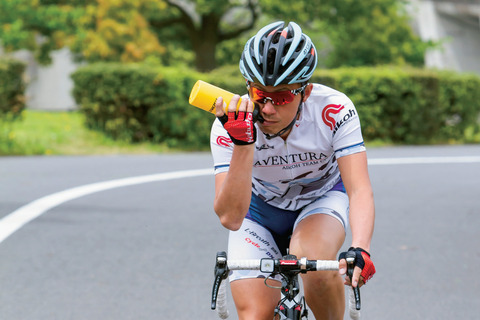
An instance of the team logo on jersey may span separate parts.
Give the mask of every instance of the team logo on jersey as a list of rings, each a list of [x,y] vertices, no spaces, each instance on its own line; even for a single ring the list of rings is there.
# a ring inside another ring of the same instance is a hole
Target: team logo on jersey
[[[280,155],[271,156],[259,160],[254,163],[254,166],[277,166],[292,165],[297,165],[297,167],[309,165],[313,164],[317,164],[319,161],[323,162],[328,156],[321,152],[320,153],[310,152],[303,152],[305,153],[287,154],[282,156]],[[285,169],[292,169],[290,167]]]
[[[325,107],[322,112],[322,118],[325,124],[333,131],[335,127],[336,123],[335,119],[330,115],[333,114],[338,114],[341,110],[345,109],[343,105],[339,105],[331,104]]]
[[[223,146],[226,147],[230,147],[232,143],[232,140],[230,138],[223,136],[218,136],[216,141],[217,145]]]

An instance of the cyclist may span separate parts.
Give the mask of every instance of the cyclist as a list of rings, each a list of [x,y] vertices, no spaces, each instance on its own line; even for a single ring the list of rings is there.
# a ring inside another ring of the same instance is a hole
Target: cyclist
[[[309,80],[317,64],[317,52],[311,40],[296,23],[279,21],[265,26],[246,43],[239,65],[241,73],[246,80],[248,95],[242,98],[238,112],[234,112],[240,96],[235,94],[225,114],[223,110],[223,99],[219,97],[216,103],[216,120],[212,126],[211,147],[215,169],[215,190],[214,209],[224,227],[229,229],[228,259],[254,259],[266,257],[282,257],[288,247],[291,254],[312,259],[335,259],[345,239],[346,230],[349,224],[352,232],[351,250],[355,252],[357,259],[352,286],[362,285],[374,275],[375,269],[368,253],[374,226],[374,201],[367,168],[367,159],[357,111],[347,96],[322,84],[310,84]],[[280,291],[263,285],[265,275],[259,272],[234,271],[229,275],[232,293],[240,319],[272,319],[274,309],[280,297]],[[350,284],[349,280],[342,281],[341,274],[345,274],[346,265],[343,252],[340,256],[340,272],[315,272],[302,275],[306,300],[316,319],[342,319],[345,307],[343,283]],[[253,115],[256,107],[258,114],[258,122]]]

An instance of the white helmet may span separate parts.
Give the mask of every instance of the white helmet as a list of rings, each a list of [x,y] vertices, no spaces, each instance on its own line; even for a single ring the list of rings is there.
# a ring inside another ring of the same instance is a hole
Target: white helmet
[[[253,37],[247,41],[239,63],[240,70],[243,76],[250,82],[256,82],[266,86],[276,86],[280,84],[305,83],[309,80],[315,69],[317,64],[317,55],[316,50],[311,40],[307,35],[303,34],[301,29],[295,22],[290,22],[285,29],[283,21],[278,21],[264,27]]]

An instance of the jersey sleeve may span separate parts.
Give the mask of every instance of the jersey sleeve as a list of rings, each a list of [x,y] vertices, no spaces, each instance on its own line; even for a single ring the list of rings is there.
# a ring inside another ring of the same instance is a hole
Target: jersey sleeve
[[[332,145],[337,158],[356,153],[361,152],[366,150],[364,144],[358,112],[350,99],[345,96],[342,104],[331,104],[326,106],[323,111],[322,116],[324,123],[331,129],[332,135]]]
[[[233,148],[233,143],[229,136],[227,132],[223,127],[220,121],[216,118],[212,126],[210,138],[211,152],[213,157],[214,165],[214,174],[225,172],[229,170],[230,162],[232,156]]]

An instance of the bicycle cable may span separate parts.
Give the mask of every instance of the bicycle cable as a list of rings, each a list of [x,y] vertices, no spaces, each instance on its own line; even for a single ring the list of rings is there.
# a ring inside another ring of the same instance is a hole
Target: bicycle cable
[[[270,277],[274,274],[273,273],[269,275],[264,279],[264,283],[268,288],[277,289],[282,289],[282,286],[278,287],[276,286],[272,286],[267,283],[267,280],[271,279],[277,281],[279,281],[272,277]]]

